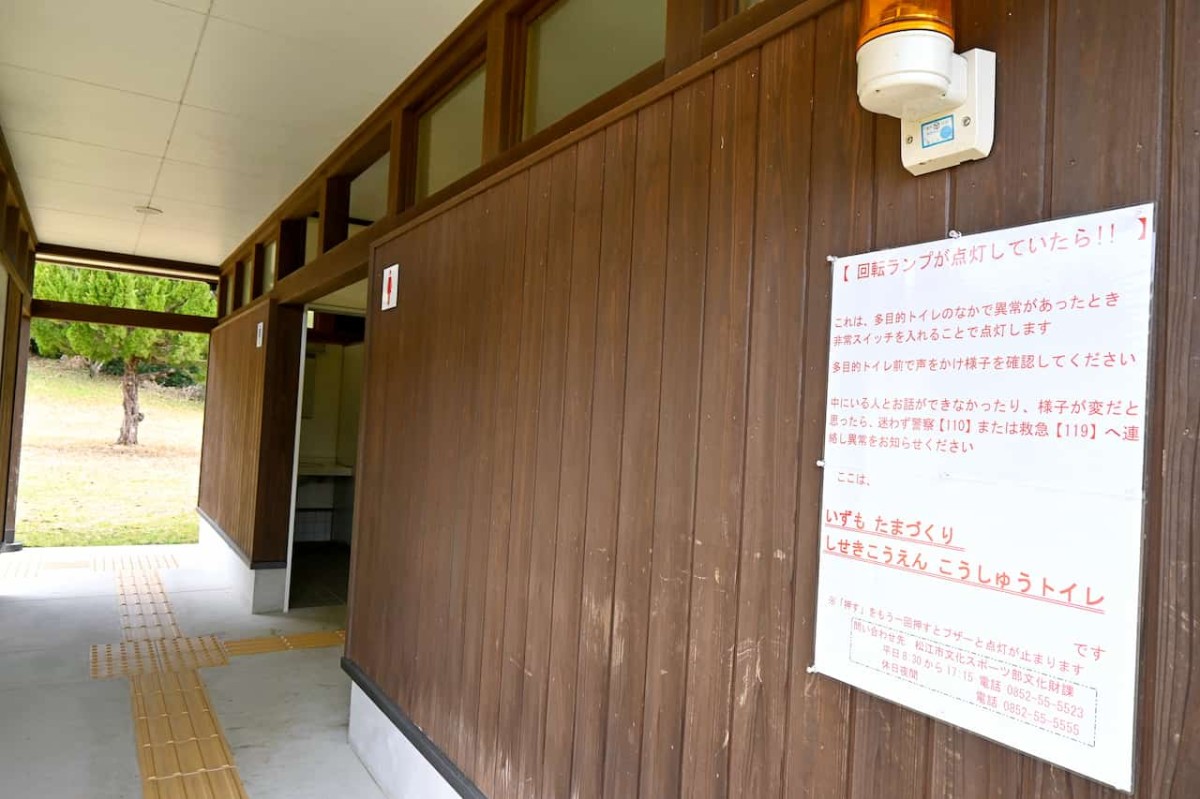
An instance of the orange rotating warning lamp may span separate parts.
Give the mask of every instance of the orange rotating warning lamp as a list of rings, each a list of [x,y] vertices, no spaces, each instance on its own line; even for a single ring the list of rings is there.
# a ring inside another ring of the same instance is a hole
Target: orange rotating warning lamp
[[[902,122],[902,159],[906,168],[917,176],[989,156],[994,140],[996,54],[982,50],[973,50],[961,55],[954,54],[955,36],[952,0],[862,0],[861,34],[858,51],[858,92],[861,104],[869,111],[899,118]]]
[[[861,32],[859,47],[880,36],[901,31],[916,30],[930,31],[943,34],[954,41],[954,29],[952,0],[862,0]]]

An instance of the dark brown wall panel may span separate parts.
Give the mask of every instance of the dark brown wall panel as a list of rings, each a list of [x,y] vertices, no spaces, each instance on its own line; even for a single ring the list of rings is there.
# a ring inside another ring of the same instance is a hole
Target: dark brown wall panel
[[[783,796],[818,798],[847,795],[851,784],[847,767],[852,755],[850,720],[852,714],[850,689],[806,672],[813,661],[817,568],[815,552],[819,551],[821,473],[816,464],[823,456],[830,314],[831,277],[826,257],[869,250],[874,202],[875,117],[863,111],[857,102],[854,56],[857,3],[844,3],[816,19],[812,133],[808,215],[811,232],[808,254],[804,262],[806,307],[803,335],[800,438],[798,450],[796,565],[792,612],[792,634],[785,773]]]
[[[669,97],[638,113],[628,326],[628,353],[625,365],[625,396],[615,554],[616,562],[608,691],[609,709],[606,721],[603,797],[637,796],[642,739],[654,505],[654,479],[657,457],[663,357],[663,321],[666,266],[672,101]]]
[[[287,559],[296,405],[303,312],[298,308],[277,307],[263,302],[216,328],[211,335],[200,480],[199,507],[254,565],[277,564]],[[263,347],[257,346],[257,327],[263,324]]]
[[[555,548],[561,469],[564,451],[566,357],[568,343],[578,148],[570,148],[551,159],[546,259],[546,279],[543,310],[540,390],[537,403],[536,452],[531,482],[533,490],[524,656],[524,667],[519,733],[519,760],[515,763],[520,796],[541,795],[539,787],[545,728]]]
[[[20,475],[20,461],[22,449],[30,343],[30,318],[22,316],[17,333],[18,360],[14,386],[12,430],[9,451],[7,493],[5,505],[5,519],[1,539],[10,543],[14,540],[18,505],[18,491]]]
[[[28,333],[29,319],[22,314],[24,299],[16,280],[0,270],[0,278],[7,283],[6,301],[2,310],[3,345],[0,349],[0,386],[4,389],[0,404],[0,474],[4,474],[4,494],[5,523],[0,529],[0,543],[13,543],[15,534],[15,512],[23,418],[29,339]]]
[[[261,428],[263,385],[266,363],[265,350],[256,347],[256,327],[259,322],[266,323],[269,309],[265,304],[237,316],[211,333],[200,483],[200,508],[249,559],[252,555]]]
[[[663,333],[662,390],[659,410],[657,467],[654,478],[654,517],[650,580],[650,597],[640,790],[645,796],[674,796],[680,793],[684,722],[691,565],[696,489],[698,418],[707,245],[708,200],[712,133],[713,79],[709,75],[674,94]]]
[[[547,282],[547,260],[552,164],[544,161],[531,171],[528,188],[528,223],[525,248],[525,281],[518,375],[516,434],[513,450],[511,511],[509,521],[509,544],[504,605],[505,615],[501,650],[499,708],[496,743],[497,755],[494,797],[519,796],[520,732],[522,699],[525,682],[525,642],[529,608],[528,601],[537,449],[544,339],[544,313]]]
[[[1195,797],[1200,789],[1200,703],[1190,688],[1200,676],[1197,494],[1199,233],[1200,9],[1188,0],[1131,4],[1108,0],[987,0],[960,4],[960,46],[994,49],[1000,62],[997,144],[992,158],[917,180],[900,168],[898,123],[863,112],[855,94],[858,2],[823,5],[717,59],[492,181],[486,189],[429,214],[377,246],[372,272],[401,263],[400,307],[370,314],[349,655],[489,797],[999,798],[1116,797],[1111,790],[806,671],[812,660],[831,285],[826,258],[1154,199],[1161,205],[1154,441],[1151,445],[1138,797]],[[220,381],[252,380],[226,342],[213,341],[216,402],[229,402]]]
[[[264,330],[264,346],[266,357],[263,390],[257,493],[255,501],[255,528],[253,559],[255,563],[284,563],[288,556],[288,540],[292,511],[291,507],[293,467],[296,436],[301,344],[305,321],[304,309],[297,306],[278,306],[271,304]]]
[[[760,60],[758,51],[753,51],[715,73],[707,227],[707,268],[703,314],[698,446],[696,472],[695,520],[691,530],[691,565],[683,574],[690,577],[690,616],[688,626],[681,788],[685,796],[726,797],[729,783],[729,750],[734,659],[740,643],[735,639],[739,581],[748,353],[748,323],[754,225]]]
[[[1170,210],[1164,219],[1169,236],[1159,273],[1160,299],[1157,310],[1164,318],[1159,327],[1162,357],[1158,393],[1161,398],[1164,460],[1159,498],[1161,542],[1147,566],[1149,575],[1156,575],[1157,619],[1144,627],[1145,647],[1157,650],[1152,674],[1144,664],[1143,708],[1153,705],[1140,728],[1143,737],[1141,787],[1143,795],[1181,799],[1195,793],[1200,780],[1200,641],[1195,621],[1200,609],[1200,492],[1200,450],[1197,433],[1200,426],[1200,296],[1200,146],[1200,61],[1194,56],[1200,47],[1200,2],[1176,2],[1170,46],[1173,81],[1164,91],[1170,97],[1169,138],[1164,151],[1168,172],[1164,189]]]
[[[637,119],[632,116],[606,131],[595,347],[595,367],[592,379],[592,400],[583,569],[582,579],[570,792],[579,796],[601,796],[603,789],[606,726],[609,713],[609,667],[611,654],[617,529],[621,460],[621,443],[624,430],[625,366],[628,353],[629,311],[637,129]]]
[[[485,792],[492,796],[499,755],[498,722],[509,553],[514,482],[514,451],[520,393],[519,371],[526,285],[525,232],[528,219],[530,179],[526,172],[500,186],[500,209],[493,247],[496,268],[503,268],[503,284],[497,303],[500,307],[500,319],[494,332],[497,342],[497,402],[495,428],[491,441],[495,466],[487,522],[487,560],[477,722],[475,768],[470,771],[471,761],[461,761]]]
[[[737,642],[746,642],[735,650],[733,719],[730,747],[730,796],[782,796],[789,679],[793,579],[797,554],[794,536],[803,330],[805,315],[805,271],[795,267],[807,259],[812,108],[789,98],[813,96],[815,25],[810,22],[765,45],[762,52],[762,65],[753,275],[750,303],[750,338],[755,344],[750,353],[738,601]]]
[[[548,678],[541,775],[533,775],[541,784],[542,795],[563,796],[569,794],[575,717],[577,667],[579,639],[584,533],[587,510],[597,325],[597,299],[601,245],[606,136],[602,130],[581,143],[578,148],[568,308],[568,326],[564,388],[562,442],[552,584]]]

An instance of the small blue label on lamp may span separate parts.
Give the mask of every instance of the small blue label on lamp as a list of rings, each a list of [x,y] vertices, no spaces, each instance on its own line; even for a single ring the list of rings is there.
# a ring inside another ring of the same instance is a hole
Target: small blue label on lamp
[[[921,145],[923,149],[955,141],[955,124],[953,115],[949,115],[921,124]]]

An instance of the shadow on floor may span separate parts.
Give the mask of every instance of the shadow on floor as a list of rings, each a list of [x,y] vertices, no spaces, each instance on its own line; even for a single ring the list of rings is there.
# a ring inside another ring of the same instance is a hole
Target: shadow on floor
[[[298,542],[294,545],[290,597],[290,607],[294,609],[342,605],[347,603],[350,565],[350,546],[334,542]]]

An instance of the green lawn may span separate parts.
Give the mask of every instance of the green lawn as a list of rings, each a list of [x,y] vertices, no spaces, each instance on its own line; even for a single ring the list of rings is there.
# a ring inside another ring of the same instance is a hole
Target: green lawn
[[[31,547],[183,543],[197,541],[196,507],[203,417],[203,402],[186,399],[177,391],[146,384],[140,393],[144,420],[139,427],[139,447],[114,446],[122,419],[120,378],[102,376],[92,380],[86,368],[70,368],[58,361],[30,358],[17,515],[17,540]]]

